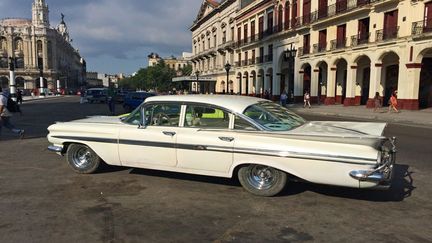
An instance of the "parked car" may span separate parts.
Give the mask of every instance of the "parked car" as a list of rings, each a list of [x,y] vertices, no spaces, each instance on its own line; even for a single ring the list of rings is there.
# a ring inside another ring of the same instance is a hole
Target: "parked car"
[[[230,178],[236,175],[241,184],[247,191],[260,196],[273,196],[280,192],[291,179],[323,184],[356,188],[388,188],[391,183],[396,151],[395,139],[383,137],[386,123],[359,122],[308,121],[271,101],[252,97],[215,95],[151,96],[137,109],[123,118],[98,116],[67,122],[59,122],[49,127],[48,139],[51,144],[48,149],[65,156],[70,167],[77,173],[94,173],[103,162],[112,165],[152,169]]]
[[[124,99],[123,106],[126,112],[130,112],[140,105],[149,97],[155,96],[157,94],[146,92],[130,92],[126,94]]]
[[[102,103],[107,101],[107,88],[91,88],[86,91],[85,99],[90,103],[96,102],[100,102]]]

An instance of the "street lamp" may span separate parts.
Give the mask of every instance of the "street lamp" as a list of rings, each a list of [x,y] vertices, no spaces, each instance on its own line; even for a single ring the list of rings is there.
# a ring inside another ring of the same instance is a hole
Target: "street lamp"
[[[40,76],[39,81],[40,83],[39,96],[42,97],[45,95],[44,86],[43,70],[43,64],[39,63],[39,70]]]
[[[196,91],[198,94],[198,90],[199,76],[200,72],[198,70],[195,72],[196,78],[196,82],[197,82],[195,87],[196,87],[195,93]]]
[[[297,49],[293,45],[291,42],[289,49],[285,50],[284,53],[284,58],[288,63],[288,69],[290,73],[289,72],[288,79],[288,84],[289,84],[290,81],[293,80],[294,68],[294,63],[297,51]],[[289,93],[289,98],[291,95],[291,90],[288,90]],[[288,87],[288,89],[294,88],[288,85]],[[292,68],[292,72],[291,70]]]
[[[229,95],[229,72],[231,68],[231,66],[227,60],[227,63],[225,64],[225,68],[227,76],[226,85],[226,91]]]
[[[12,99],[12,100],[17,101],[16,92],[16,86],[15,73],[16,59],[13,57],[9,57],[9,61],[10,79],[10,95]]]

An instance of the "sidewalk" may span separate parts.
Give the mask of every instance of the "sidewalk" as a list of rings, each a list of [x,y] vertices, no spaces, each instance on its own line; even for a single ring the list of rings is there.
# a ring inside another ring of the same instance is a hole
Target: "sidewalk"
[[[303,104],[291,104],[287,106],[291,110],[299,114],[309,114],[329,116],[333,116],[351,118],[365,119],[369,120],[382,121],[392,123],[397,123],[409,125],[421,125],[432,126],[432,108],[415,111],[403,110],[399,113],[389,113],[387,107],[383,107],[376,112],[373,111],[373,109],[369,109],[364,106],[351,106],[345,107],[342,105],[312,105],[311,109],[307,108],[303,108]]]
[[[49,99],[58,98],[68,97],[65,95],[58,96],[50,95],[45,97],[33,96],[35,97],[29,96],[23,96],[23,102],[25,103],[31,101],[29,102],[33,101]]]

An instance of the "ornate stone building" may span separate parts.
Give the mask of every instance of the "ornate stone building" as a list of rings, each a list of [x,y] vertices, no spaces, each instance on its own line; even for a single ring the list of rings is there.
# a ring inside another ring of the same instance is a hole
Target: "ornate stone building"
[[[156,65],[159,61],[163,60],[167,66],[176,71],[178,71],[190,64],[190,58],[192,54],[191,53],[183,52],[181,57],[178,57],[172,56],[164,58],[160,57],[157,53],[152,53],[148,55],[148,66],[152,66]]]
[[[16,18],[8,18],[0,20],[0,84],[3,88],[9,86],[9,67],[10,57],[15,60],[15,78],[17,87],[23,89],[30,89],[39,88],[40,84],[39,80],[42,73],[44,80],[44,88],[52,89],[56,89],[59,82],[62,89],[63,88],[75,89],[84,84],[86,79],[86,63],[79,53],[71,44],[72,40],[70,39],[63,13],[61,23],[55,28],[50,27],[48,6],[44,0],[34,0],[32,8],[32,19]]]
[[[227,81],[231,91],[245,95],[262,95],[267,90],[275,101],[283,91],[292,92],[297,100],[303,100],[302,96],[306,90],[310,91],[314,102],[322,102],[328,105],[335,104],[373,106],[372,100],[376,92],[383,96],[385,105],[393,91],[398,90],[399,105],[403,109],[415,109],[432,107],[432,1],[428,0],[253,0],[225,0],[218,2],[211,0],[204,0],[198,15],[191,28],[194,70],[215,82],[214,89],[218,92],[224,92]],[[222,65],[227,62],[231,64],[228,81]]]

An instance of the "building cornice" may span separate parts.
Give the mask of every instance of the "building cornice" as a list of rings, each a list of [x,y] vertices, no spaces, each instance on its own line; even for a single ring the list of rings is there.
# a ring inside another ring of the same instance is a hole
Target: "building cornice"
[[[232,4],[236,2],[236,0],[227,0],[223,2],[216,8],[208,14],[200,19],[196,20],[190,28],[190,31],[194,31],[198,28],[204,23],[214,16],[218,13],[222,12],[224,10]]]

